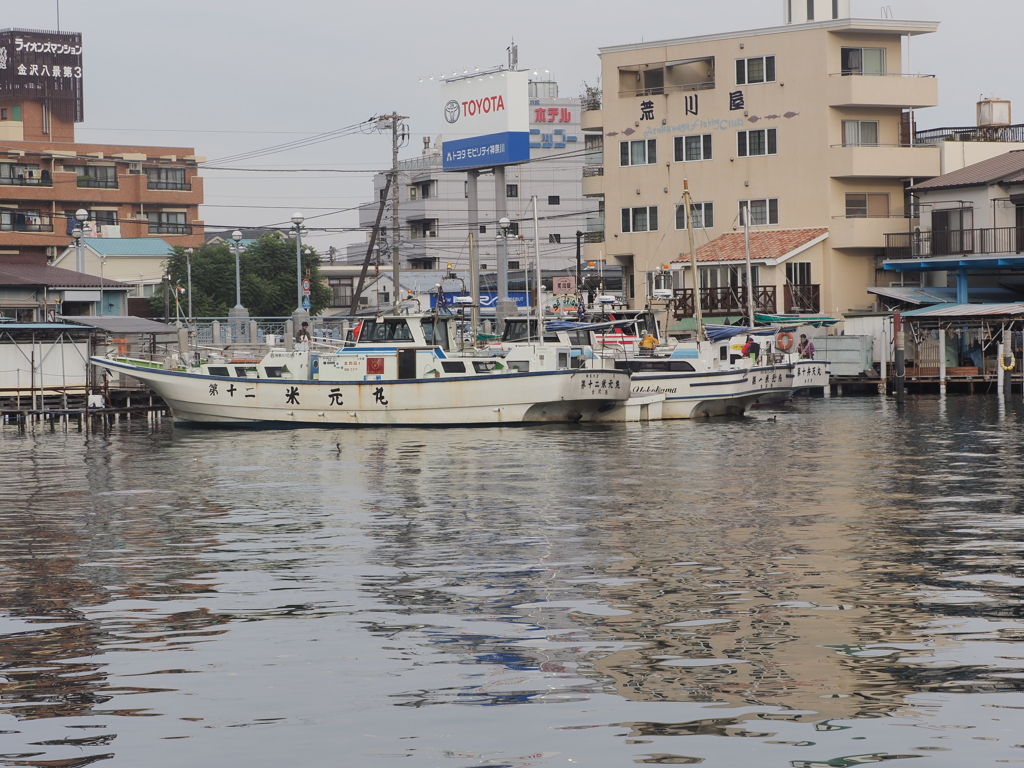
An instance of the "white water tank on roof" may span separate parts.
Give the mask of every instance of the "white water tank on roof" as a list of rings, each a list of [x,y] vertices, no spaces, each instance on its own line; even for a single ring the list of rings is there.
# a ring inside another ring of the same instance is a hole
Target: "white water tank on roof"
[[[994,98],[982,99],[977,104],[977,127],[1000,126],[1008,126],[1012,124],[1011,115],[1011,101]]]
[[[812,21],[824,21],[836,19],[845,19],[851,17],[850,0],[783,0],[784,23],[789,24],[794,24]]]

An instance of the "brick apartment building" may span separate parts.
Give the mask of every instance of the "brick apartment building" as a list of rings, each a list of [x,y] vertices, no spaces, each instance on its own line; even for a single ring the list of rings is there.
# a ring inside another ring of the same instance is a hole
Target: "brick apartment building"
[[[50,262],[69,245],[76,210],[86,209],[90,215],[85,230],[86,237],[162,238],[172,245],[199,246],[203,243],[203,223],[198,217],[203,198],[203,182],[196,165],[203,160],[191,148],[76,143],[75,124],[83,121],[82,44],[81,34],[12,29],[0,31],[0,262]]]

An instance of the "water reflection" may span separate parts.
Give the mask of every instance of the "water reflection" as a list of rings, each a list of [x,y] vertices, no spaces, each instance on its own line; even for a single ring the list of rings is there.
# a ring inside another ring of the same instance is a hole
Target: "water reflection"
[[[361,761],[454,765],[630,764],[776,765],[831,766],[928,756],[933,764],[1024,759],[1003,726],[1024,708],[1021,606],[1021,406],[986,398],[911,399],[904,410],[870,399],[805,403],[780,417],[638,427],[342,432],[186,432],[134,423],[100,436],[0,434],[18,481],[0,487],[0,563],[6,588],[0,595],[2,762],[25,765],[83,765],[115,755],[156,765],[203,764],[211,753],[244,754],[249,765],[279,765],[299,753],[325,759],[341,744]]]

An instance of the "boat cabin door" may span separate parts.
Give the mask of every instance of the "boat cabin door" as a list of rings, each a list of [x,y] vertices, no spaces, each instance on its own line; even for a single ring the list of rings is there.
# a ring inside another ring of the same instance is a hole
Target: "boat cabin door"
[[[417,350],[414,348],[398,348],[398,377],[400,380],[407,379],[415,379],[417,374],[416,367],[416,360]]]

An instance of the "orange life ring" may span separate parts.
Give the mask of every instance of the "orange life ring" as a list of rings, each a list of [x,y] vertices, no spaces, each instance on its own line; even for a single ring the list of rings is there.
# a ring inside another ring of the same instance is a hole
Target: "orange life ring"
[[[783,331],[778,333],[776,339],[776,344],[777,348],[784,352],[788,352],[793,347],[794,341],[794,335],[790,332]]]

